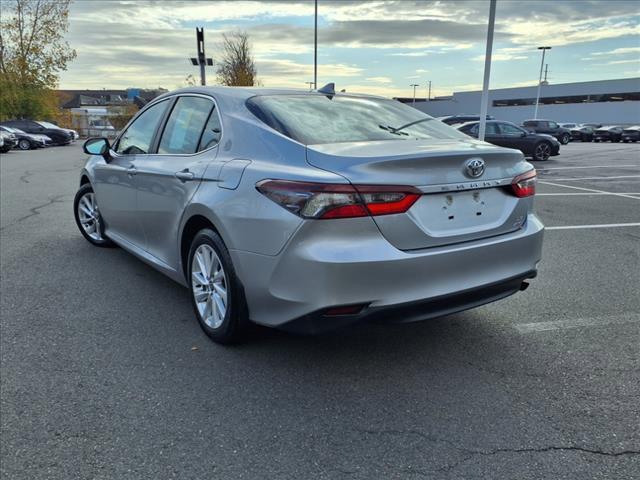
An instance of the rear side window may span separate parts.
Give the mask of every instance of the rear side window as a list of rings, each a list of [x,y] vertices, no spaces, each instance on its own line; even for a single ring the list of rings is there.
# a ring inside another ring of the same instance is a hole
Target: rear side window
[[[160,142],[158,153],[163,154],[192,154],[197,152],[205,125],[213,112],[214,105],[213,101],[202,97],[185,96],[178,99],[169,117]]]
[[[453,128],[438,121],[414,108],[393,100],[339,95],[329,96],[318,94],[305,94],[301,95],[269,95],[253,97],[247,101],[247,107],[261,120],[275,130],[305,145],[333,143],[388,140],[431,139],[466,139],[465,135]]]
[[[516,126],[514,125],[509,124],[505,123],[501,123],[500,128],[503,134],[513,136],[520,136],[524,131]]]
[[[127,154],[145,154],[149,152],[154,135],[159,123],[163,116],[168,104],[167,100],[158,103],[150,107],[139,115],[121,136],[116,149],[116,153]]]
[[[526,121],[522,124],[525,126],[536,127],[538,122],[532,121]]]
[[[206,149],[210,148],[219,142],[221,135],[221,127],[218,114],[214,105],[214,107],[209,116],[209,120],[208,120],[202,135],[199,146],[198,151],[206,150]]]

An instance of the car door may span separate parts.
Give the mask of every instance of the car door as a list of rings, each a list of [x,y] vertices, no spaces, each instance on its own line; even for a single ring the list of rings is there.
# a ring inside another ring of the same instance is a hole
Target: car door
[[[138,207],[147,242],[147,252],[160,261],[173,268],[178,265],[178,254],[177,241],[179,227],[183,212],[197,189],[208,165],[216,159],[218,150],[217,146],[221,136],[221,126],[219,113],[213,98],[204,95],[186,94],[177,97],[167,118],[164,128],[156,143],[155,152],[137,163],[138,197]]]
[[[136,163],[140,162],[149,152],[153,144],[158,127],[165,114],[170,100],[163,100],[144,109],[127,127],[117,140],[112,153],[112,158],[109,163],[101,162],[95,166],[93,187],[95,192],[99,210],[104,221],[107,235],[112,236],[116,240],[123,240],[141,249],[146,248],[146,241],[143,228],[139,218],[137,204],[137,196]]]
[[[526,154],[531,154],[533,151],[533,145],[535,141],[535,137],[524,130],[512,124],[504,122],[497,122],[503,139],[503,146],[520,150]]]

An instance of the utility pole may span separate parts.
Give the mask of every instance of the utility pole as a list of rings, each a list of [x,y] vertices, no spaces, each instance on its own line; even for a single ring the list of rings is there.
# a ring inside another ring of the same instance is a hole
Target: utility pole
[[[413,102],[412,102],[415,106],[416,94],[416,87],[420,86],[418,85],[420,84],[412,84],[409,86],[413,87]]]
[[[315,0],[314,28],[314,78],[313,80],[314,84],[314,88],[317,89],[317,46],[318,12],[318,0]]]
[[[206,85],[205,66],[212,66],[213,62],[212,58],[205,58],[204,39],[204,30],[201,26],[200,28],[196,27],[197,51],[197,58],[192,57],[190,58],[192,65],[196,66],[200,66],[201,85],[204,86]]]
[[[431,99],[431,88],[432,82],[430,79],[428,82],[428,101],[432,100]]]
[[[548,84],[547,78],[548,72],[548,64],[545,64],[544,77],[544,83],[545,85]]]
[[[483,88],[481,101],[481,105],[479,126],[478,139],[484,141],[485,136],[487,109],[488,107],[488,92],[491,66],[492,48],[494,32],[496,5],[496,0],[490,0],[490,6],[488,26],[486,47],[484,71]]]
[[[535,107],[534,119],[538,119],[538,111],[540,94],[542,82],[542,76],[545,56],[546,50],[549,50],[553,47],[547,46],[538,47],[538,50],[542,50],[542,55],[539,79],[537,90],[536,100]]]

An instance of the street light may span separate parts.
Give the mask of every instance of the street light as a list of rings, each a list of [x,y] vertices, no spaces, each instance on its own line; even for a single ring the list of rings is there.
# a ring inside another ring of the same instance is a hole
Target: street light
[[[538,108],[541,88],[542,80],[542,76],[544,64],[545,55],[546,51],[553,48],[549,46],[543,46],[538,48],[538,50],[542,50],[542,55],[539,79],[537,90],[536,100],[535,107],[534,119],[538,119]]]
[[[418,85],[420,84],[412,84],[409,86],[413,87],[413,104],[415,104],[416,94],[416,87],[420,86]]]
[[[309,85],[309,91],[312,91],[314,87],[314,82],[312,81],[308,81],[304,83],[308,85]]]
[[[431,88],[432,82],[430,79],[428,82],[428,99],[430,102],[431,98]]]

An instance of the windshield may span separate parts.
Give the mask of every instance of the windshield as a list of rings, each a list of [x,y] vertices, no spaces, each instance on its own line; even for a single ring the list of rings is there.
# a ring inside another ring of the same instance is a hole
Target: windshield
[[[299,142],[307,145],[333,143],[386,140],[433,139],[469,139],[465,135],[416,109],[394,100],[336,95],[332,96],[301,94],[299,95],[270,95],[253,97],[247,101],[247,106],[260,120],[281,133]]]
[[[35,123],[37,123],[43,127],[48,128],[58,129],[61,128],[51,123],[43,121],[38,121]]]

